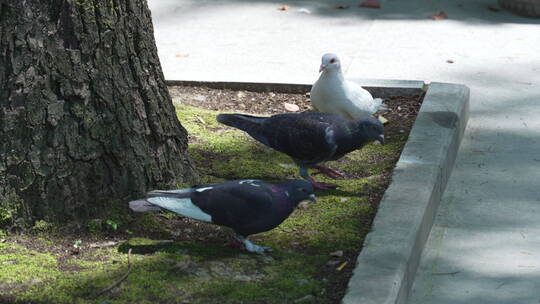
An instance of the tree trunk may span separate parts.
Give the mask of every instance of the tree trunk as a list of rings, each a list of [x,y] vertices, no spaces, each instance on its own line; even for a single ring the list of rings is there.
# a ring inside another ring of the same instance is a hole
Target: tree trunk
[[[187,133],[177,119],[164,79],[156,49],[150,12],[144,0],[0,0],[0,221],[14,214],[27,220],[65,221],[97,216],[116,206],[124,206],[128,199],[143,195],[149,189],[174,187],[181,183],[192,183],[198,178],[186,154],[187,144]]]

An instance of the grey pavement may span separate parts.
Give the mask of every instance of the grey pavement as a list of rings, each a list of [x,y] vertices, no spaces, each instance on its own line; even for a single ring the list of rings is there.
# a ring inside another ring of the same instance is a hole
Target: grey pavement
[[[457,158],[455,167],[444,195],[416,277],[409,304],[457,303],[540,303],[540,20],[514,16],[507,12],[493,12],[488,9],[489,4],[496,7],[496,1],[480,0],[457,1],[393,0],[382,1],[382,9],[357,8],[358,1],[286,1],[279,3],[273,1],[207,0],[149,0],[161,62],[167,80],[180,80],[311,83],[316,79],[320,56],[326,52],[334,52],[341,57],[348,78],[410,79],[467,84],[471,90],[469,123]],[[432,21],[427,16],[444,10],[449,16],[448,20]],[[349,9],[333,9],[329,4],[349,4]],[[277,7],[284,4],[289,5],[289,11],[278,11]],[[309,14],[298,12],[299,8],[309,9]]]

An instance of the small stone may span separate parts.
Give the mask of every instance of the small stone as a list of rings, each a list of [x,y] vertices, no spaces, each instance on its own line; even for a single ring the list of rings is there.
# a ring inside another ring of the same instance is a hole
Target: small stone
[[[301,279],[299,280],[298,281],[298,285],[301,286],[308,284],[310,282],[306,279]]]
[[[343,252],[342,250],[338,250],[338,251],[331,252],[330,255],[330,256],[337,257],[341,257],[343,256]]]
[[[273,98],[274,96],[275,98],[276,94],[272,92],[271,93],[270,91],[269,96]]]
[[[310,203],[306,201],[302,201],[304,202],[299,203],[297,207],[297,209],[301,210],[305,210],[309,208],[310,207]]]
[[[329,261],[328,261],[326,265],[329,266],[333,267],[334,266],[338,265],[340,262],[339,260],[331,260]]]
[[[0,239],[0,243],[5,243],[6,241],[6,239]]]
[[[286,103],[287,102],[283,103],[285,110],[289,111],[290,112],[296,112],[300,110],[299,106],[295,105],[297,104]]]
[[[207,281],[212,279],[212,277],[208,272],[207,270],[202,268],[198,268],[193,274],[198,278],[203,280],[207,280]]]
[[[32,278],[27,281],[27,282],[31,284],[36,284],[42,282],[42,279],[38,278]]]
[[[246,97],[245,96],[246,94],[244,92],[240,91],[237,93],[237,97],[240,98]]]
[[[145,259],[142,257],[137,257],[136,259],[137,261],[141,261]]]
[[[285,168],[294,168],[295,166],[295,165],[288,163],[279,163],[278,165]]]
[[[349,200],[349,198],[342,198],[341,197],[340,202],[345,202]]]
[[[297,299],[292,302],[296,303],[300,303],[310,301],[314,299],[314,296],[310,294],[308,295],[307,295],[301,298]]]
[[[114,259],[114,257],[111,261],[112,264],[116,264],[120,262],[119,261],[118,259]]]
[[[183,271],[187,271],[192,265],[192,264],[190,259],[186,259],[175,263],[173,267],[178,270]]]
[[[233,280],[245,282],[250,282],[255,280],[255,279],[247,275],[243,274],[236,274],[238,275],[234,275]]]
[[[401,129],[400,128],[399,133],[405,133],[405,130]]]
[[[231,269],[230,269],[222,262],[211,262],[209,266],[209,269],[212,274],[218,277],[227,277],[230,275]]]
[[[189,228],[187,228],[183,230],[185,231],[183,232],[187,233],[191,233],[193,230]]]
[[[264,262],[266,263],[270,263],[275,261],[276,260],[272,257],[268,255],[259,255],[259,259]]]

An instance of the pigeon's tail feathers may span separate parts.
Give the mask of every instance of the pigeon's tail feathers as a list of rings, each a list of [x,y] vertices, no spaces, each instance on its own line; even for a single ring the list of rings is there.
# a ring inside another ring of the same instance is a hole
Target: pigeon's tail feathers
[[[264,144],[269,145],[268,139],[263,135],[264,131],[263,130],[264,128],[263,123],[266,117],[259,117],[241,114],[219,114],[217,117],[217,121],[223,124],[233,127],[237,128],[246,132],[254,138]]]
[[[181,198],[161,196],[155,196],[147,199],[148,202],[152,204],[171,211],[178,214],[194,219],[201,221],[208,222],[212,222],[212,216],[204,212],[197,206],[188,198]]]
[[[374,98],[373,101],[374,108],[374,112],[381,110],[387,110],[388,108],[388,106],[387,105],[383,103],[383,99],[379,98]]]
[[[129,202],[129,207],[135,212],[142,212],[157,211],[161,210],[161,208],[154,205],[146,200],[135,200],[137,201],[133,201]]]
[[[246,131],[246,132],[257,128],[262,124],[262,121],[266,118],[262,117],[259,117],[241,114],[219,114],[217,117],[217,121],[226,125],[230,126]]]

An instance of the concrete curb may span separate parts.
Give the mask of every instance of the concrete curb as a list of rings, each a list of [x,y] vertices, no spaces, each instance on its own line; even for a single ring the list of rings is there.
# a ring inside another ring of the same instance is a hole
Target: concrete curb
[[[372,231],[367,235],[363,249],[358,257],[355,269],[342,303],[347,304],[405,304],[409,294],[425,243],[429,235],[442,194],[452,171],[457,153],[469,116],[469,88],[463,85],[444,83],[432,83],[428,85],[421,81],[361,79],[353,79],[377,97],[384,98],[388,96],[399,95],[405,96],[426,93],[423,103],[402,153],[393,173],[392,182],[384,194],[372,227]],[[222,89],[235,89],[255,91],[268,91],[284,93],[304,93],[310,90],[311,84],[268,83],[180,81],[168,80],[166,85],[203,86]]]
[[[393,173],[392,181],[385,193],[374,221],[371,232],[367,235],[363,249],[358,257],[355,269],[342,304],[401,304],[406,303],[426,240],[429,235],[440,199],[452,170],[456,156],[469,117],[469,88],[463,85],[440,83],[431,83],[428,87],[424,101],[400,158]]]
[[[218,82],[196,81],[172,80],[165,80],[168,86],[176,85],[187,86],[204,86],[217,89],[222,89],[243,90],[259,92],[294,93],[305,93],[310,91],[312,85],[300,83],[273,83],[251,82]],[[367,90],[371,92],[375,97],[384,98],[389,96],[404,95],[404,96],[418,94],[421,90],[425,90],[426,86],[423,81],[409,80],[394,80],[372,79],[351,79],[360,84]]]

